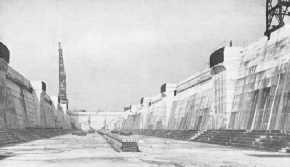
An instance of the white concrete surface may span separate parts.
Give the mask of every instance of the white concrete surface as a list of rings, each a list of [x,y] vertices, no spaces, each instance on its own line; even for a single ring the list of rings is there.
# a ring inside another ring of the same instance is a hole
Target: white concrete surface
[[[236,167],[255,166],[267,166],[272,167],[276,166],[283,167],[290,166],[290,154],[285,153],[267,152],[216,145],[176,140],[135,135],[133,137],[138,139],[141,152],[135,153],[121,153],[117,152],[98,134],[90,134],[83,137],[70,135],[66,135],[43,140],[33,141],[32,142],[3,147],[0,148],[0,167],[45,167],[49,166],[60,167],[123,167],[172,166],[182,167],[189,166],[232,166]]]

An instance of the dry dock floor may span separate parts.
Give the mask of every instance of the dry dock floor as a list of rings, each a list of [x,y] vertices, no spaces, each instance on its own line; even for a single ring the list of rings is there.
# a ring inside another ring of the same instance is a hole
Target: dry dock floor
[[[182,141],[170,139],[151,137],[146,136],[134,135],[132,137],[139,139],[139,147],[142,152],[134,153],[120,153],[115,151],[98,133],[83,136],[65,135],[43,140],[38,140],[25,143],[0,147],[0,167],[45,167],[49,166],[64,167],[104,167],[109,166],[116,167],[120,166],[122,167],[175,166],[179,167],[186,166],[221,166],[225,167],[260,166],[280,167],[285,166],[290,167],[290,153],[284,153],[260,151],[209,144],[194,142]]]

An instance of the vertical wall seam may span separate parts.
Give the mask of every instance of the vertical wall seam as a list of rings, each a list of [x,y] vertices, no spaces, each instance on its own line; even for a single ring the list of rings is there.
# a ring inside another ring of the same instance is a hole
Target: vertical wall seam
[[[19,85],[20,89],[20,92],[22,104],[24,112],[25,117],[26,119],[25,118],[26,121],[25,122],[26,126],[29,126],[29,121],[27,112],[27,108],[24,95],[23,89],[21,85]]]

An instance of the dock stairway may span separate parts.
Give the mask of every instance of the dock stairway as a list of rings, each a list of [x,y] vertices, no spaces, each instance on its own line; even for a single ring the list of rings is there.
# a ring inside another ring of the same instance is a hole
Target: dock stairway
[[[188,140],[188,141],[200,131],[191,129],[187,130],[165,130],[167,129],[158,130],[140,129],[134,129],[136,130],[131,130],[129,131],[133,133],[131,134],[135,134],[142,135],[151,136],[165,138],[169,138],[179,140]]]
[[[69,129],[51,128],[29,128],[25,129],[4,129],[0,130],[0,146],[3,146],[9,144],[13,144],[31,141],[40,139],[49,138],[61,135],[67,134],[72,132],[73,131]]]
[[[191,141],[208,143],[212,144],[216,144],[229,146],[242,147],[257,149],[262,150],[275,151],[279,151],[279,150],[287,152],[287,151],[290,146],[289,144],[290,140],[289,134],[279,130],[274,130],[270,131],[264,130],[255,130],[251,131],[241,130],[208,130],[193,138]]]

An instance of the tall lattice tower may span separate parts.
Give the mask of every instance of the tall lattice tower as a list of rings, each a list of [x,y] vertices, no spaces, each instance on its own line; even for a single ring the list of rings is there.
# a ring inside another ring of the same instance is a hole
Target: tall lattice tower
[[[68,103],[66,91],[66,75],[64,65],[63,59],[63,55],[61,45],[61,43],[59,43],[59,51],[58,49],[59,53],[59,89],[58,102],[62,105],[66,105],[65,108],[68,109]]]

